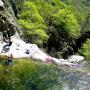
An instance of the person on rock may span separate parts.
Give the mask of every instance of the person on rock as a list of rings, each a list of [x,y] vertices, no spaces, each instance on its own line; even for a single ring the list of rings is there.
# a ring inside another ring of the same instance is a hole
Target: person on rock
[[[30,50],[28,49],[26,49],[26,54],[29,54],[30,52]]]
[[[10,40],[9,38],[8,45],[9,46],[13,45],[12,44],[11,38]]]
[[[12,53],[5,62],[5,65],[10,66],[8,65],[12,65],[12,60],[13,58]]]
[[[10,36],[10,31],[11,30],[7,29],[7,37],[10,41],[11,34]]]

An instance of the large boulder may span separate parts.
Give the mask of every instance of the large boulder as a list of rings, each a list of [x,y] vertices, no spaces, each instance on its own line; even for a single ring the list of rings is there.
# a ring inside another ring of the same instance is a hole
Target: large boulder
[[[72,63],[78,63],[84,60],[84,57],[82,56],[77,55],[73,55],[71,56],[66,60]]]

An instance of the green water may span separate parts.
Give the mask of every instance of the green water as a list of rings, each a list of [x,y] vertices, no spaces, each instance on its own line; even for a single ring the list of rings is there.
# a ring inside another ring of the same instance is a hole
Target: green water
[[[52,87],[53,88],[49,90],[90,90],[90,61],[85,61],[78,67],[71,68],[69,67],[59,67],[59,78],[57,82],[57,84],[56,84]]]

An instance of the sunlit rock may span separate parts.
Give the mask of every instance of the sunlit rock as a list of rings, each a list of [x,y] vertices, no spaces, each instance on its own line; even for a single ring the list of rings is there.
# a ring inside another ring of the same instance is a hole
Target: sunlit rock
[[[5,4],[1,1],[3,0],[0,0],[0,7],[3,7],[4,5]]]
[[[80,62],[84,60],[84,57],[82,56],[77,55],[73,55],[71,56],[66,60],[72,63],[76,63]]]
[[[66,65],[70,66],[74,65],[74,62],[78,62],[84,59],[82,56],[74,55],[71,56],[68,60],[62,59],[58,59],[50,56],[45,53],[39,49],[37,45],[28,43],[26,43],[22,40],[17,38],[18,37],[13,37],[12,35],[11,39],[12,43],[9,47],[8,43],[7,43],[4,42],[0,43],[0,51],[1,55],[5,55],[10,56],[12,54],[14,58],[22,58],[26,57],[31,58],[35,60],[40,60],[40,61],[48,63],[51,62],[57,65]]]
[[[0,0],[0,11],[3,11],[4,9],[4,3]]]

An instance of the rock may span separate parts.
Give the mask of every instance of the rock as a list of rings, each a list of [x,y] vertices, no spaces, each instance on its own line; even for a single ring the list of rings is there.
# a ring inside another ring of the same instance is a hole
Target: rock
[[[78,63],[84,60],[84,57],[82,56],[77,55],[73,55],[71,56],[66,60],[72,63]]]
[[[4,2],[3,4],[2,0],[0,0],[0,7],[4,7]]]
[[[4,3],[0,0],[0,11],[3,11],[4,9]]]
[[[53,63],[57,65],[66,65],[71,66],[75,65],[75,64],[71,62],[78,62],[84,59],[82,56],[74,55],[71,56],[68,60],[62,59],[58,59],[50,56],[45,53],[38,48],[38,46],[34,44],[26,43],[22,40],[17,38],[18,37],[13,37],[12,35],[11,40],[12,44],[10,46],[6,43],[5,42],[1,43],[0,44],[0,50],[1,54],[0,55],[5,55],[10,56],[12,54],[14,58],[22,58],[27,57],[31,58],[35,60],[39,60],[43,62],[50,63],[50,62]],[[26,53],[27,49],[29,51],[30,52]]]

